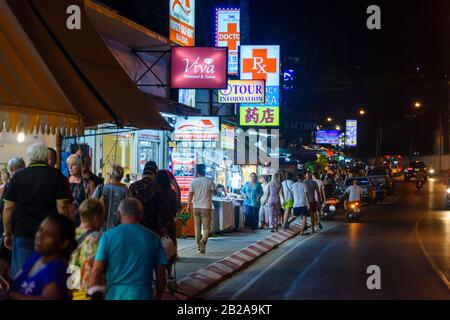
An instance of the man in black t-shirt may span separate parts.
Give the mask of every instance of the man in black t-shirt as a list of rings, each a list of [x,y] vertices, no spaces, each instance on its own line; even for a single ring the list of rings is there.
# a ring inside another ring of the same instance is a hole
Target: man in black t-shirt
[[[12,263],[11,270],[13,277],[20,270],[30,254],[34,251],[34,238],[39,226],[47,215],[56,214],[62,214],[69,215],[68,199],[70,198],[62,173],[54,169],[49,167],[47,163],[48,153],[47,147],[43,144],[35,144],[28,149],[27,154],[31,164],[26,168],[15,173],[8,186],[7,192],[4,196],[5,201],[3,215],[4,235],[4,243],[7,248],[12,249]],[[14,231],[12,226],[13,214],[14,216]]]

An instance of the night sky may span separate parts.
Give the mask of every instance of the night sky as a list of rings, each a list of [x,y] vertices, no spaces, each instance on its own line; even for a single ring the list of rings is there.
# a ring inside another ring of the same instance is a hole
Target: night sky
[[[414,120],[414,148],[422,154],[433,153],[433,132],[437,127],[437,110],[441,109],[443,113],[445,136],[449,136],[448,124],[450,67],[450,0],[397,0],[381,1],[335,0],[296,1],[288,0],[249,0],[250,44],[280,44],[283,67],[295,69],[295,89],[282,94],[282,121],[317,121],[321,124],[328,114],[342,123],[345,118],[355,118],[359,108],[364,107],[368,113],[360,122],[360,146],[353,152],[362,156],[370,156],[375,153],[377,133],[381,122],[383,140],[381,153],[398,153],[407,154],[410,130],[409,112],[411,104],[418,99],[423,103],[424,109]],[[168,36],[168,1],[148,0],[101,0],[126,16],[164,35]],[[196,0],[196,45],[213,45],[214,7],[239,6],[240,0],[211,1],[207,0]],[[366,10],[371,3],[381,7],[381,30],[368,30],[366,26],[367,15]],[[283,132],[287,138],[294,138],[299,132]],[[446,139],[444,151],[448,151],[450,142]],[[288,57],[297,57],[296,61]]]

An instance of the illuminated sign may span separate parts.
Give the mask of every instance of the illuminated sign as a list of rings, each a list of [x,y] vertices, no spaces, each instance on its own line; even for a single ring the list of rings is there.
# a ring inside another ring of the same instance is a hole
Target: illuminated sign
[[[220,141],[220,134],[219,117],[178,117],[175,126],[174,133],[173,133],[175,141]]]
[[[280,117],[279,112],[279,107],[275,107],[261,106],[257,107],[251,106],[242,106],[241,104],[239,113],[240,115],[240,126],[258,126],[262,127],[267,126],[279,126]]]
[[[227,48],[205,47],[172,47],[171,56],[171,87],[179,89],[222,89],[227,87]]]
[[[239,61],[238,60],[238,49],[240,45],[240,9],[216,9],[216,34],[215,41],[216,47],[228,47],[228,73],[231,75],[236,75],[238,72]]]
[[[218,95],[218,103],[245,103],[254,104],[252,103],[265,104],[265,85],[264,80],[229,80],[227,88],[219,90]]]
[[[255,104],[251,105],[246,103],[240,105],[240,125],[245,126],[279,126],[280,120],[280,114],[279,110],[280,102],[280,67],[280,46],[240,46],[240,75],[241,79],[265,80],[266,89],[265,90],[265,103],[261,104]]]
[[[190,183],[194,180],[195,176],[195,164],[196,166],[195,158],[195,154],[188,154],[184,153],[174,152],[172,155],[172,172],[180,188],[181,196],[181,202],[187,203],[190,190]]]
[[[345,144],[346,146],[353,147],[357,146],[357,120],[346,120],[346,125]]]
[[[234,150],[235,131],[235,127],[230,125],[225,124],[221,124],[221,141],[222,149],[227,150]]]
[[[196,90],[194,89],[179,89],[179,103],[181,103],[195,108],[196,98]]]
[[[319,144],[326,144],[339,145],[340,141],[340,131],[338,130],[317,130],[316,133],[316,143]]]
[[[176,43],[183,46],[194,46],[195,42],[195,0],[169,0],[170,8],[170,20],[169,25],[170,35],[170,39]]]

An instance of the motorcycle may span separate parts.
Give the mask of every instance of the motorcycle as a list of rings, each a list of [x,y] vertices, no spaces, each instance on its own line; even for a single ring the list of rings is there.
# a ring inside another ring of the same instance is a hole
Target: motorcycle
[[[423,186],[423,181],[421,180],[417,180],[416,183],[416,190],[419,191],[420,191]]]
[[[349,222],[358,222],[361,217],[362,217],[361,208],[361,202],[359,201],[355,201],[353,202],[349,202],[347,205],[347,213],[346,215]]]
[[[340,202],[339,198],[329,198],[328,200],[327,198],[325,205],[323,209],[323,216],[322,218],[326,220],[333,220],[337,212],[337,206]]]

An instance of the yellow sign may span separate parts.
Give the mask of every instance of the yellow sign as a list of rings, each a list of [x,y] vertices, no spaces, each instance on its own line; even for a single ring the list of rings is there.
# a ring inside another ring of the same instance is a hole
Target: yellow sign
[[[240,126],[257,126],[261,127],[268,126],[279,126],[280,118],[279,107],[264,107],[240,106]]]

